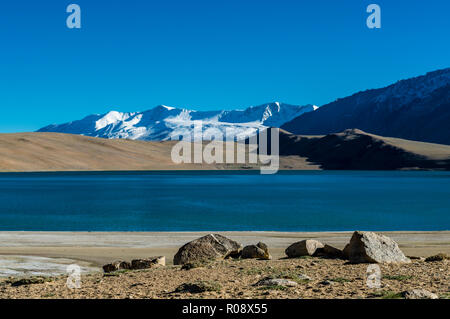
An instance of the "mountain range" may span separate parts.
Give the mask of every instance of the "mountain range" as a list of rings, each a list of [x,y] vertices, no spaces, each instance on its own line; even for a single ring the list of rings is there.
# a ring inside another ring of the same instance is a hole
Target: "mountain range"
[[[317,110],[317,106],[312,105],[298,106],[276,102],[248,108],[244,110],[218,111],[195,111],[182,108],[178,108],[161,105],[143,112],[127,113],[112,111],[105,114],[90,115],[80,120],[58,125],[52,125],[42,128],[37,132],[51,132],[77,134],[87,136],[114,139],[120,138],[124,139],[153,141],[178,140],[180,136],[189,136],[193,133],[195,121],[201,121],[203,131],[216,132],[233,139],[241,139],[254,134],[255,129],[263,129],[267,127],[278,127],[304,113]]]
[[[170,107],[161,105],[144,112],[126,113],[114,111],[105,114],[88,116],[83,119],[59,125],[52,125],[42,128],[37,132],[54,132],[75,134],[112,139],[121,138],[136,140],[162,141],[167,140],[178,140],[180,136],[192,136],[195,121],[202,121],[203,132],[210,129],[235,139],[243,139],[254,133],[256,129],[263,129],[269,127],[280,127],[289,132],[300,135],[325,135],[356,128],[372,134],[412,140],[450,145],[450,68],[430,72],[425,75],[403,80],[383,88],[363,91],[322,106],[309,105],[299,106],[276,102],[248,108],[244,110],[195,111],[182,108]]]
[[[419,141],[443,144],[450,144],[450,68],[440,70],[428,73],[422,76],[400,81],[384,88],[367,90],[322,106],[315,112],[302,115],[283,125],[282,128],[295,134],[308,135],[320,135],[341,132],[347,129],[357,128],[373,134]]]

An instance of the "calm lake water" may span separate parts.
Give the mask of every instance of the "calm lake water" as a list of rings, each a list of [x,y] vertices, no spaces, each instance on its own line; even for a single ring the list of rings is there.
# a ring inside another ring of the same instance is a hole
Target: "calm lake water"
[[[81,173],[46,173],[0,174],[0,231],[195,231],[206,230],[301,231],[388,230],[450,230],[450,172],[359,172],[353,171],[337,172],[331,171],[313,172],[297,171],[293,172],[282,172],[276,175],[262,175],[250,172],[241,173],[221,172],[161,172]]]

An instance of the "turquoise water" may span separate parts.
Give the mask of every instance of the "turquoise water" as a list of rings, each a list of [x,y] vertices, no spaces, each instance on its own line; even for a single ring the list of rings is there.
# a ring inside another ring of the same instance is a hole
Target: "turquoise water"
[[[154,172],[90,173],[46,173],[0,174],[0,231],[196,231],[205,230],[302,231],[389,230],[450,230],[450,172],[387,172],[335,171],[307,172],[298,171],[293,172],[282,172],[276,175],[262,175],[250,172],[241,173],[219,172],[176,172],[158,173]]]

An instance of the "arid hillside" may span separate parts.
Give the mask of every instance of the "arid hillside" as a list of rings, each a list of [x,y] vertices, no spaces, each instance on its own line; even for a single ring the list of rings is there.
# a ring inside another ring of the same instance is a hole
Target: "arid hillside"
[[[18,133],[14,134],[0,134],[0,171],[5,172],[65,171],[101,171],[134,170],[194,170],[203,169],[207,170],[224,169],[258,169],[258,164],[176,164],[172,161],[171,151],[176,142],[172,141],[162,142],[151,142],[120,139],[105,139],[58,133]],[[305,169],[318,169],[318,166],[307,163],[306,159],[295,156],[289,156],[281,159],[280,168]]]
[[[171,152],[176,142],[172,141],[162,142],[151,142],[120,139],[106,139],[59,133],[19,133],[15,134],[0,134],[0,172],[68,171],[115,171],[138,170],[191,170],[258,169],[258,164],[248,164],[248,149],[246,156],[247,161],[243,164],[177,164],[172,161]],[[436,169],[441,170],[450,170],[450,146],[377,136],[356,129],[323,136],[299,136],[280,130],[280,169],[315,170],[313,169],[360,170]]]

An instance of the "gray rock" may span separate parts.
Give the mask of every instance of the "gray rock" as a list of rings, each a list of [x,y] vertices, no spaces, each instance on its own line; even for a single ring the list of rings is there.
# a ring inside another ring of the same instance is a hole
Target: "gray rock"
[[[449,259],[450,259],[450,257],[443,253],[439,253],[439,254],[432,256],[427,257],[425,260],[426,262],[443,261]]]
[[[318,241],[314,240],[304,240],[291,244],[285,251],[286,255],[290,258],[292,258],[304,256],[313,256],[316,252],[317,249],[325,247],[324,246],[324,245]]]
[[[103,266],[103,269],[105,273],[108,273],[120,270],[131,269],[131,265],[129,262],[123,261],[114,261],[113,263],[107,264]]]
[[[254,258],[267,260],[271,259],[271,257],[269,253],[267,245],[261,242],[260,242],[256,245],[251,245],[244,247],[244,248],[241,253],[241,258],[245,259]]]
[[[390,238],[389,237],[371,232],[355,231],[350,241],[348,249],[349,259],[350,263],[407,263],[412,262],[403,253],[399,248],[397,243]]]
[[[306,281],[310,281],[312,279],[308,276],[303,274],[298,274],[297,277],[297,279]]]
[[[422,289],[413,289],[415,290],[405,291],[401,294],[404,298],[409,299],[438,299],[438,296],[435,294],[429,291]]]
[[[173,261],[174,265],[181,265],[192,262],[206,260],[211,260],[222,259],[234,254],[238,254],[242,250],[242,245],[219,234],[210,234],[192,241],[181,247],[176,254]]]
[[[257,282],[254,286],[276,286],[293,287],[299,285],[295,282],[287,279],[266,278]]]
[[[177,287],[174,292],[183,293],[201,293],[209,291],[216,292],[220,292],[222,287],[219,283],[210,281],[196,281],[198,282],[189,283],[185,283]]]
[[[40,277],[33,277],[29,278],[23,278],[10,281],[11,285],[11,286],[16,287],[27,285],[38,284],[40,284],[45,282],[50,279],[48,279]]]
[[[138,259],[132,260],[131,265],[131,269],[135,270],[144,269],[148,269],[156,265],[160,265],[165,266],[165,256],[159,256],[155,257],[151,257],[147,259]]]

